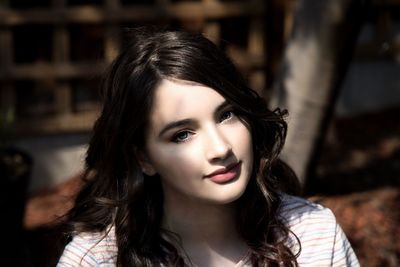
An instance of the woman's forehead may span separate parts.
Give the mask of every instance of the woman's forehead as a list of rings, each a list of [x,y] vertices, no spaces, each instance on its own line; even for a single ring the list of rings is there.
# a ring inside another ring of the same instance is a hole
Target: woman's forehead
[[[216,91],[206,86],[196,83],[178,80],[170,80],[164,79],[157,87],[155,91],[152,110],[150,118],[151,120],[151,124],[160,124],[176,120],[179,120],[203,115],[213,112],[215,108],[225,101],[225,98]]]

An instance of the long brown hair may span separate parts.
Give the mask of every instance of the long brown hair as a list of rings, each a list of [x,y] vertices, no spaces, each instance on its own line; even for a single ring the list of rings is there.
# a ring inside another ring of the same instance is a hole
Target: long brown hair
[[[289,168],[277,159],[282,148],[286,133],[286,124],[279,110],[269,111],[264,101],[256,92],[247,87],[245,82],[230,60],[210,41],[200,34],[178,31],[139,29],[133,31],[121,54],[116,58],[105,77],[103,89],[104,105],[100,116],[95,124],[86,159],[85,185],[77,197],[75,206],[67,216],[71,232],[94,232],[105,231],[109,225],[114,225],[118,249],[117,266],[183,266],[187,264],[179,249],[163,237],[174,235],[161,228],[161,221],[163,214],[163,194],[159,178],[146,179],[146,175],[142,172],[135,154],[135,149],[142,148],[145,139],[149,113],[152,105],[154,90],[163,78],[171,78],[190,81],[205,85],[216,90],[234,107],[236,113],[248,123],[252,134],[254,157],[254,164],[252,176],[244,193],[237,202],[237,229],[250,248],[250,260],[254,266],[297,266],[296,257],[288,245],[292,234],[279,217],[280,195],[283,189],[288,189],[288,185],[294,185],[292,192],[297,190],[295,178]]]

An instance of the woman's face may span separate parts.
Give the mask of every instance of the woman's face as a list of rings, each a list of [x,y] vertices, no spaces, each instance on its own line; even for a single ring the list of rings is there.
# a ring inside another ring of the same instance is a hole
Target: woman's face
[[[150,176],[156,173],[160,175],[166,201],[201,201],[222,204],[230,203],[240,197],[244,191],[251,175],[253,163],[253,157],[251,133],[244,123],[234,114],[233,109],[219,93],[208,87],[180,80],[162,80],[155,92],[153,107],[150,116],[150,120],[145,149],[140,160],[143,171]]]

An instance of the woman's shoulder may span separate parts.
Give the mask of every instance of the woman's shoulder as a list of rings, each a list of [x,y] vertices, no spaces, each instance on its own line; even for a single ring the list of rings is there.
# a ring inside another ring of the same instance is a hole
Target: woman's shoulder
[[[327,239],[332,239],[334,238],[337,226],[336,218],[331,210],[317,203],[312,202],[306,199],[294,196],[283,194],[281,197],[282,202],[279,211],[279,216],[281,219],[288,227],[303,243],[304,240],[311,241],[321,240],[324,238],[328,241]],[[314,237],[317,240],[313,240]]]
[[[105,232],[85,232],[75,235],[70,243],[66,246],[60,259],[56,267],[73,266],[115,266],[117,253],[117,248],[116,244],[115,231],[114,227],[109,227]]]
[[[323,206],[317,203],[312,202],[306,199],[300,197],[283,194],[282,193],[281,198],[282,202],[279,211],[280,216],[290,225],[307,221],[307,223],[311,223],[312,220],[319,223],[323,222],[327,224],[336,224],[336,219],[333,213],[330,209]]]
[[[280,217],[290,230],[297,238],[292,238],[290,244],[295,252],[299,251],[298,263],[302,266],[359,266],[357,259],[348,240],[331,210],[321,205],[302,198],[283,194],[281,198],[282,202],[279,212]],[[296,241],[297,239],[300,243],[300,246]]]

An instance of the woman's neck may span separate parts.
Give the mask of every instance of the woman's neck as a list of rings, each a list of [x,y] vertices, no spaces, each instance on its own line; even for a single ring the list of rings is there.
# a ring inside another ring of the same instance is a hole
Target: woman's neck
[[[182,243],[180,245],[191,261],[198,266],[235,266],[237,262],[243,258],[247,251],[247,247],[245,243],[241,238],[237,231],[235,220],[235,210],[234,203],[223,205],[217,205],[206,203],[195,202],[186,200],[178,203],[165,201],[164,206],[163,228],[178,234]]]
[[[211,241],[220,239],[224,239],[237,235],[237,231],[235,221],[235,210],[233,205],[220,205],[202,204],[196,203],[195,205],[191,205],[192,203],[186,202],[182,205],[177,206],[175,205],[169,205],[165,202],[164,210],[163,226],[167,229],[179,234],[182,239],[193,240],[203,240]]]

